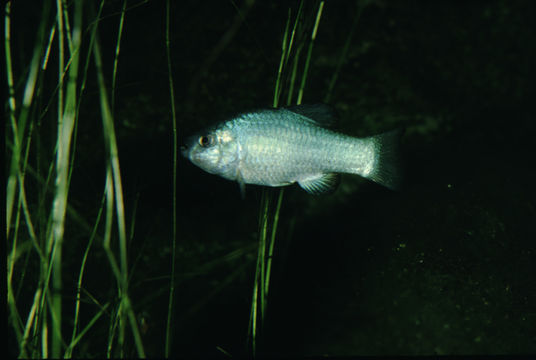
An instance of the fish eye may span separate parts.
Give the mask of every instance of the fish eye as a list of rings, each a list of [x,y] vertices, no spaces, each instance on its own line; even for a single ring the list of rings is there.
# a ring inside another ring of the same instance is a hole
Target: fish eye
[[[200,146],[204,147],[208,147],[212,145],[214,141],[213,136],[209,135],[203,135],[199,137],[198,142]]]

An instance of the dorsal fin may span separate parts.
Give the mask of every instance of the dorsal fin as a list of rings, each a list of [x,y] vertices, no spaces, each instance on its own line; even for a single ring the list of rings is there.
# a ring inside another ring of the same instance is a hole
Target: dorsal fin
[[[282,108],[295,113],[301,115],[305,117],[314,123],[321,126],[328,127],[332,126],[336,121],[338,117],[336,112],[334,108],[326,104],[320,103],[315,104],[287,106]]]

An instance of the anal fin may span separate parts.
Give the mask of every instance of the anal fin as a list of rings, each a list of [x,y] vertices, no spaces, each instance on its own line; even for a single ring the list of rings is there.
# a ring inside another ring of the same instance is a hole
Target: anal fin
[[[303,180],[298,181],[299,185],[306,191],[311,194],[315,195],[324,194],[328,194],[334,192],[338,186],[340,182],[340,174],[334,173],[329,173],[325,174],[320,174],[316,176]]]

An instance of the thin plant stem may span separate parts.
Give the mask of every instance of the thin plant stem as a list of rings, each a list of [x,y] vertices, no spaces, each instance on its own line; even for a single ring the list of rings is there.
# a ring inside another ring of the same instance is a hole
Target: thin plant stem
[[[283,82],[281,81],[284,72],[288,63],[293,46],[296,33],[300,18],[302,16],[303,0],[299,6],[292,30],[289,38],[289,26],[291,18],[291,9],[289,9],[287,21],[287,25],[285,27],[282,44],[282,51],[275,88],[273,106],[278,108],[281,95],[283,91]],[[288,106],[291,102],[293,81],[292,79],[287,102]],[[295,72],[291,70],[291,74],[295,79]],[[301,51],[301,45],[298,49],[298,53]],[[299,59],[299,53],[294,57]]]
[[[27,321],[24,332],[24,334],[19,346],[19,357],[24,357],[22,358],[28,357],[26,350],[26,344],[28,340],[32,326],[34,322],[35,318],[39,305],[42,294],[41,288],[38,288],[34,295],[34,299]]]
[[[169,357],[171,342],[171,326],[173,315],[173,307],[175,287],[175,269],[176,253],[177,231],[177,164],[178,146],[177,125],[175,103],[174,88],[171,61],[170,26],[170,0],[166,0],[166,49],[168,72],[171,110],[172,114],[173,146],[173,174],[172,213],[172,221],[171,258],[171,272],[166,329],[165,352],[165,357]]]
[[[288,12],[288,16],[283,37],[282,44],[282,49],[280,62],[277,75],[275,87],[274,92],[273,107],[276,108],[278,107],[280,96],[282,90],[281,83],[281,79],[283,71],[283,67],[288,56],[287,47],[288,49],[288,44],[287,35],[289,30],[291,15],[291,9],[289,8]]]
[[[334,73],[329,83],[327,92],[323,102],[330,103],[332,94],[339,75],[348,53],[353,36],[358,23],[365,5],[360,2],[358,4],[357,12],[355,16],[348,35],[338,60],[336,68]]]
[[[79,316],[81,301],[82,281],[85,267],[90,250],[95,237],[98,237],[97,230],[105,204],[106,194],[106,186],[105,188],[100,207],[87,245],[84,253],[80,267],[79,276],[77,284],[73,329],[71,338],[71,342],[67,348],[64,357],[68,358],[72,357],[72,353],[81,336],[77,332],[79,325]],[[89,45],[89,49],[83,70],[83,77],[81,82],[79,95],[81,99],[84,92],[88,71],[90,58],[91,58],[94,41],[96,37],[97,21],[91,28]],[[76,219],[78,216],[74,214],[72,209],[67,209],[72,218]],[[102,3],[96,18],[99,18],[102,10]],[[76,113],[79,114],[80,100],[77,104]],[[81,12],[77,14],[77,21],[80,22]],[[81,24],[76,27],[81,27]],[[79,52],[79,49],[74,50]]]
[[[11,46],[11,0],[5,4],[5,35],[4,39],[7,87],[9,92],[7,107],[10,131],[6,141],[11,152],[6,191],[6,235],[9,246],[7,269],[7,294],[10,323],[14,330],[20,357],[71,357],[76,346],[102,316],[110,304],[103,305],[84,326],[80,325],[80,308],[84,272],[92,244],[97,235],[97,228],[104,210],[107,222],[107,246],[112,272],[117,280],[120,298],[117,314],[118,323],[128,325],[132,332],[139,357],[145,355],[128,292],[128,272],[122,184],[112,117],[107,115],[110,111],[106,99],[96,32],[98,20],[89,25],[89,46],[81,84],[78,78],[80,49],[82,42],[82,8],[88,4],[82,1],[48,0],[42,3],[41,19],[30,63],[21,65],[26,72],[20,101],[16,97]],[[92,230],[82,217],[73,210],[68,201],[70,183],[74,168],[80,99],[84,91],[91,56],[95,56],[103,116],[103,123],[109,164],[103,201],[81,262],[76,293],[74,323],[70,342],[66,344],[62,333],[62,314],[65,309],[62,279],[62,257],[68,215],[78,224],[82,221],[85,230]],[[56,139],[46,179],[41,176],[43,170],[47,173],[47,167],[42,165],[43,147],[40,143],[41,122],[53,108],[57,108]],[[33,294],[26,293],[24,275],[32,269],[30,263],[38,254],[39,272]],[[115,254],[110,250],[111,233],[114,214],[117,218],[120,262],[115,262]],[[53,71],[57,80],[56,88],[44,98],[43,89],[47,71]],[[17,301],[19,295],[34,297],[28,312],[20,316]],[[26,191],[25,180],[27,170],[37,180],[38,190]],[[57,68],[52,70],[47,64],[56,50]],[[32,169],[29,160],[35,153],[36,169]],[[54,18],[48,16],[55,5]],[[117,60],[113,75],[115,81],[117,70]],[[17,259],[24,259],[24,264],[17,264]],[[104,5],[102,0],[97,20]],[[32,196],[37,196],[36,204],[32,202]],[[52,203],[50,209],[47,202],[51,197]],[[121,339],[120,352],[125,347]],[[14,277],[19,283],[14,285]]]
[[[268,221],[269,205],[269,196],[264,188],[261,197],[261,206],[259,214],[259,238],[257,260],[252,299],[252,305],[250,313],[250,319],[248,333],[251,340],[251,347],[253,355],[255,356],[256,351],[258,328],[258,318],[261,317],[261,324],[264,316],[263,311],[265,307],[263,298],[264,294],[265,251],[266,245],[266,238]]]
[[[9,234],[14,201],[16,192],[17,178],[20,171],[19,166],[20,156],[22,149],[22,142],[26,127],[26,123],[31,105],[34,98],[35,91],[38,75],[40,58],[42,51],[42,43],[46,21],[50,8],[48,0],[44,5],[42,16],[34,49],[24,90],[21,109],[17,117],[15,116],[17,108],[15,99],[10,99],[10,123],[13,136],[13,150],[11,155],[10,168],[6,189],[6,237],[9,238]],[[13,78],[13,71],[11,66],[10,35],[10,8],[11,2],[6,2],[6,23],[5,27],[6,31],[5,45],[6,53],[6,62],[8,78]],[[14,94],[13,84],[8,84],[10,94]]]
[[[310,60],[312,56],[312,51],[314,42],[316,38],[318,28],[324,5],[324,1],[321,1],[319,5],[315,22],[312,33],[305,64],[301,83],[300,88],[298,93],[297,104],[301,104],[303,98],[303,94],[310,64]]]
[[[274,215],[271,232],[271,236],[267,258],[266,273],[265,289],[264,293],[266,298],[268,297],[269,288],[271,272],[271,268],[274,250],[275,245],[275,241],[278,224],[280,211],[282,203],[284,191],[284,187],[279,190],[279,195]]]
[[[67,86],[67,99],[65,99],[65,92],[63,80],[65,65],[65,50],[64,45],[66,30],[64,21],[68,21],[64,16],[63,4],[62,0],[57,0],[58,45],[58,55],[59,61],[58,80],[59,84],[58,99],[58,130],[56,160],[56,193],[54,198],[52,211],[53,227],[49,241],[53,248],[50,265],[52,269],[52,295],[51,315],[53,328],[51,342],[52,357],[59,357],[61,353],[62,339],[62,299],[61,295],[62,287],[62,251],[64,236],[66,208],[69,184],[68,176],[69,172],[69,163],[73,131],[76,118],[76,86],[78,58],[78,52],[71,53],[71,59],[75,59],[69,70],[69,82]],[[75,7],[81,8],[78,2]]]
[[[252,355],[256,356],[259,318],[262,327],[265,322],[271,274],[275,245],[275,241],[284,191],[280,189],[276,206],[273,215],[270,220],[270,201],[272,194],[269,190],[263,189],[260,207],[259,224],[259,236],[257,262],[254,282],[248,334],[251,342]],[[301,1],[292,31],[289,38],[291,11],[289,10],[281,47],[282,53],[278,69],[274,93],[273,106],[277,108],[283,89],[283,76],[290,58],[295,36],[298,32],[301,18],[303,1]],[[313,44],[316,36],[324,4],[321,0],[317,13],[305,62],[298,97],[296,103],[301,104],[312,53]],[[287,94],[287,105],[291,104],[294,86],[298,69],[299,59],[304,43],[300,42],[297,46],[292,63],[289,86]],[[268,229],[272,230],[268,241]]]
[[[127,248],[125,216],[122,184],[117,143],[111,110],[109,106],[102,67],[102,61],[100,48],[100,44],[96,40],[93,53],[97,71],[97,77],[99,86],[100,100],[104,134],[108,152],[109,162],[106,181],[110,183],[108,193],[112,195],[108,198],[108,211],[111,211],[109,203],[114,201],[118,229],[119,247],[119,255],[120,263],[119,268],[109,245],[110,239],[109,235],[105,248],[112,268],[115,268],[114,272],[119,288],[120,301],[118,313],[119,323],[119,340],[120,352],[123,352],[125,326],[128,319],[133,335],[138,356],[145,357],[145,354],[139,330],[128,294],[128,275]],[[111,220],[107,219],[108,227],[111,233]],[[124,318],[125,313],[129,319]]]
[[[107,303],[100,309],[98,313],[93,316],[93,317],[80,333],[74,338],[73,338],[71,342],[66,349],[65,358],[70,358],[75,347],[83,337],[91,328],[104,313],[108,307],[110,303]]]
[[[82,281],[86,264],[90,249],[97,234],[98,224],[99,226],[102,213],[104,208],[106,196],[105,190],[101,201],[101,205],[98,212],[95,224],[84,253],[81,264],[80,269],[77,285],[76,299],[75,304],[75,312],[74,319],[73,330],[71,338],[71,342],[66,351],[64,357],[67,358],[71,358],[74,349],[79,340],[80,334],[77,333],[79,318],[82,285]]]
[[[294,93],[294,89],[295,83],[297,77],[299,60],[301,55],[301,52],[303,48],[303,43],[299,43],[297,50],[294,57],[293,62],[290,78],[288,93],[287,100],[287,105],[293,104],[292,103],[292,98]]]
[[[112,115],[114,113],[115,109],[116,82],[117,80],[117,69],[120,51],[120,47],[126,10],[127,4],[127,0],[124,0],[120,18],[119,23],[117,41],[116,49],[114,59],[112,78],[111,102]]]
[[[270,203],[271,194],[268,194],[268,190],[264,192],[264,196],[263,200],[264,204],[261,215],[260,243],[259,246],[259,275],[260,283],[258,288],[260,293],[259,296],[260,308],[261,328],[264,324],[264,320],[266,307],[265,287],[266,273],[266,250],[268,226],[268,217],[269,213]]]

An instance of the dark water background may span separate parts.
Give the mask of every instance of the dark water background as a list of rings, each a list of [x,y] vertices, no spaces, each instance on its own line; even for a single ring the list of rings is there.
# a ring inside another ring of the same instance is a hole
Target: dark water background
[[[267,318],[259,349],[261,354],[299,355],[536,354],[536,173],[534,155],[536,123],[535,98],[536,2],[499,0],[495,1],[369,1],[327,1],[321,18],[303,103],[322,102],[359,6],[364,6],[331,102],[340,115],[339,129],[361,137],[404,126],[405,187],[397,193],[354,176],[346,176],[334,196],[312,197],[296,186],[286,188],[277,240]],[[172,142],[169,92],[164,37],[165,2],[153,0],[127,11],[119,65],[115,113],[129,227],[135,218],[134,232],[129,248],[132,302],[144,323],[143,340],[148,355],[163,355],[169,282],[172,217]],[[241,200],[237,184],[205,173],[180,157],[178,180],[178,217],[177,284],[173,337],[173,355],[225,356],[218,347],[235,356],[247,354],[247,334],[257,243],[261,187],[247,185],[246,200]],[[242,110],[271,106],[282,38],[289,7],[295,15],[298,2],[256,1],[231,40],[213,60],[207,61],[245,3],[238,1],[173,1],[171,39],[179,138]],[[96,84],[91,78],[83,107],[69,201],[91,222],[95,220],[104,184],[104,150]],[[100,244],[89,258],[85,287],[98,299],[106,301],[116,296],[115,283]],[[121,1],[109,1],[99,30],[107,75],[111,75]],[[73,245],[64,249],[66,288],[74,286],[88,235],[67,222],[66,235]],[[105,317],[80,347],[80,356],[104,355],[109,320]],[[31,56],[26,45],[15,42],[22,64]],[[311,1],[305,9],[314,17],[317,4]],[[66,305],[66,330],[73,311]],[[65,289],[67,305],[74,295]]]

